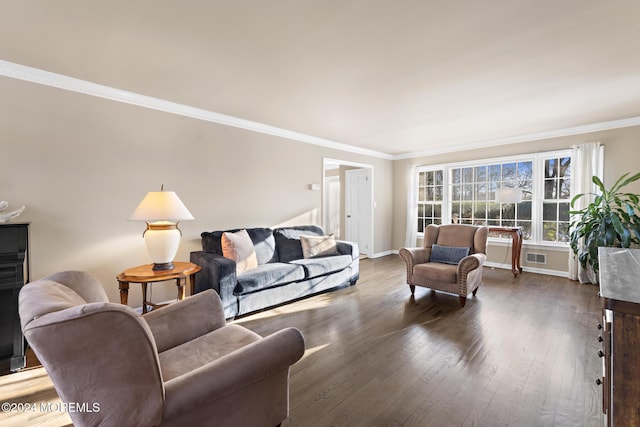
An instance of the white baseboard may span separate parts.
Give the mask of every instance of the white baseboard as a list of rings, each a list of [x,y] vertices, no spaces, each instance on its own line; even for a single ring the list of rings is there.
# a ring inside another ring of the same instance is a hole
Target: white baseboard
[[[385,256],[399,253],[398,250],[387,250],[389,251],[380,252],[370,255],[369,254],[369,258],[377,258]]]
[[[540,274],[556,276],[561,277],[568,278],[569,276],[567,271],[563,271],[547,269],[531,267],[523,267],[523,272],[528,272]],[[491,262],[485,262],[484,266],[491,268],[499,268],[504,269],[511,270],[511,265],[501,263]]]

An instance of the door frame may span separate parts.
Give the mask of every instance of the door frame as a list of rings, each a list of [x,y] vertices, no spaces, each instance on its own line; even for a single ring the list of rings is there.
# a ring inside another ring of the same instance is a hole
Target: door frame
[[[362,163],[343,160],[326,157],[323,157],[322,168],[322,209],[323,227],[325,226],[324,222],[325,202],[325,171],[331,166],[347,166],[361,169],[364,168],[369,169],[370,175],[370,179],[368,188],[370,192],[371,205],[369,210],[370,214],[369,222],[370,226],[370,247],[368,251],[364,251],[363,248],[359,248],[360,252],[370,257],[372,257],[374,253],[375,237],[374,232],[375,211],[374,184],[374,170],[373,165]],[[346,218],[341,214],[341,232],[346,234]],[[347,196],[344,190],[346,184],[341,181],[341,195]]]

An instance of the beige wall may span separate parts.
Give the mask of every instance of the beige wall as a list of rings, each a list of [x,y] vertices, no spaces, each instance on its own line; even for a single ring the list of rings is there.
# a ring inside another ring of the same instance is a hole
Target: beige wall
[[[605,181],[610,184],[622,171],[638,171],[640,127],[636,127],[414,159],[391,161],[322,147],[160,112],[12,79],[0,77],[0,129],[1,133],[0,178],[0,200],[8,200],[13,208],[24,204],[28,207],[19,219],[31,222],[31,265],[34,278],[65,269],[87,270],[103,281],[111,301],[119,301],[115,275],[126,268],[149,262],[142,238],[143,224],[126,221],[147,191],[158,190],[161,184],[178,193],[196,219],[182,223],[183,237],[177,260],[187,260],[191,251],[200,249],[199,234],[204,230],[321,222],[321,192],[309,190],[309,184],[322,182],[322,158],[327,158],[372,165],[374,178],[374,254],[386,253],[404,245],[406,206],[405,170],[408,164],[427,165],[566,148],[578,142],[600,141],[605,144]],[[154,290],[154,301],[172,298],[174,294],[173,286],[156,286]],[[504,246],[490,247],[490,260],[501,262],[508,254]],[[139,288],[134,284],[130,293],[130,306],[140,305]],[[566,264],[566,259],[553,254],[553,261],[558,268]],[[632,190],[640,193],[639,183]]]
[[[574,144],[589,142],[600,142],[605,145],[604,164],[604,182],[607,187],[611,186],[620,175],[626,172],[636,173],[640,171],[638,160],[640,156],[640,126],[626,128],[522,143],[458,152],[394,161],[394,175],[393,197],[394,212],[393,229],[393,249],[404,246],[406,220],[406,170],[411,165],[434,165],[455,162],[557,150],[570,148]],[[547,252],[547,265],[522,263],[526,267],[539,268],[563,272],[567,272],[568,251],[548,250],[541,250],[537,248],[533,252]],[[496,263],[501,263],[505,261],[510,266],[510,252],[506,246],[489,246],[488,251],[488,261]],[[640,193],[640,182],[636,182],[627,188],[631,191]],[[523,250],[523,259],[527,249]]]
[[[119,301],[115,276],[126,268],[150,262],[142,238],[144,224],[126,221],[147,191],[157,191],[163,183],[166,190],[175,190],[196,219],[181,223],[183,236],[177,260],[188,260],[190,251],[200,249],[200,232],[210,230],[244,227],[321,222],[321,192],[309,190],[309,184],[322,182],[322,158],[326,157],[372,165],[374,172],[374,195],[376,203],[374,252],[388,251],[391,246],[391,203],[392,161],[340,151],[128,105],[0,76],[0,131],[2,148],[0,158],[0,200],[8,200],[11,207],[28,206],[18,220],[31,221],[31,265],[33,278],[68,269],[86,270],[96,275],[103,283],[111,300]],[[175,297],[173,286],[155,286],[153,298],[157,301]],[[141,302],[139,285],[131,284],[130,305],[137,306]]]

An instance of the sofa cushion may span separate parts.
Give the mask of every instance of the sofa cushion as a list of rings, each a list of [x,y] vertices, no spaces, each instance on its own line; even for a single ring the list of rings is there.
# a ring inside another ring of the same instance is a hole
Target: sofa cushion
[[[436,282],[451,283],[456,283],[457,279],[457,267],[456,265],[428,262],[430,263],[416,264],[413,271],[414,279],[422,283]]]
[[[254,246],[246,230],[241,230],[234,233],[230,232],[223,233],[221,239],[223,253],[224,257],[231,259],[236,262],[236,274],[240,274],[251,269],[255,269],[258,265]]]
[[[291,263],[303,266],[305,271],[306,278],[308,279],[335,272],[339,271],[351,265],[353,258],[349,255],[338,255],[336,256],[310,258],[290,261]]]
[[[192,340],[158,354],[164,382],[190,372],[254,342],[260,340],[260,336],[250,330],[234,324],[229,324]]]
[[[457,265],[460,261],[460,260],[469,255],[470,247],[456,247],[433,244],[431,249],[430,262],[435,262],[449,264],[453,264]]]
[[[304,258],[311,258],[335,255],[339,254],[334,236],[332,235],[323,236],[307,235],[301,235],[300,238],[303,255]]]
[[[240,295],[261,290],[262,289],[305,279],[305,273],[304,269],[301,265],[282,263],[269,263],[257,266],[254,270],[249,270],[237,276],[237,285],[234,290],[234,294]]]
[[[323,229],[318,226],[310,225],[308,226],[297,226],[278,228],[274,230],[274,234],[278,255],[279,261],[284,262],[289,262],[293,260],[304,258],[300,237],[302,235],[321,236],[325,235]]]
[[[258,264],[264,264],[270,262],[274,262],[278,261],[278,255],[276,251],[276,243],[273,234],[273,230],[269,228],[247,228],[246,230],[253,243],[256,253]],[[221,241],[221,236],[226,231],[214,231],[212,232],[205,232],[201,233],[203,251],[210,252],[223,256]],[[240,229],[233,229],[226,232],[235,232],[240,231]]]

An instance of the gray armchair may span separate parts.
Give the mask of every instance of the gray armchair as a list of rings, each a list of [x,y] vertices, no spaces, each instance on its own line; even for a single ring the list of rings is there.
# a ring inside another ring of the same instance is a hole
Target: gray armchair
[[[70,408],[68,412],[75,426],[192,426],[205,425],[228,426],[275,426],[288,417],[289,368],[305,354],[304,338],[297,329],[287,328],[264,338],[241,326],[226,323],[220,299],[213,290],[203,292],[142,316],[129,307],[109,302],[102,286],[95,277],[83,272],[61,272],[24,286],[19,295],[19,310],[23,331],[28,342],[47,371],[61,399]]]
[[[458,224],[449,224],[445,225],[428,225],[424,232],[424,240],[423,247],[401,248],[399,254],[406,264],[407,270],[407,282],[413,295],[415,291],[415,286],[421,286],[458,295],[461,306],[465,305],[467,296],[471,293],[475,296],[482,280],[482,273],[483,265],[486,259],[486,251],[488,228],[470,225]]]

